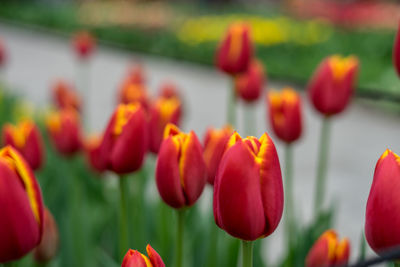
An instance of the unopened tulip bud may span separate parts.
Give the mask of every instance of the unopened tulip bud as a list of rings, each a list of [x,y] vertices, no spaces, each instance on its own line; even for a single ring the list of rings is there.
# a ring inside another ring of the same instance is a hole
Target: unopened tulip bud
[[[329,230],[324,232],[314,244],[310,250],[307,256],[305,264],[306,264],[306,267],[326,267],[343,266],[347,265],[349,259],[350,253],[350,244],[348,239],[344,237],[341,241],[334,230]]]
[[[80,59],[86,59],[92,54],[94,50],[96,45],[94,37],[88,32],[86,31],[81,31],[76,34],[73,39],[73,46],[75,50],[76,53]]]
[[[71,108],[76,110],[79,111],[81,110],[81,100],[79,96],[74,89],[73,86],[64,81],[60,80],[59,79],[54,85],[52,89],[52,95],[54,103],[57,108],[62,109]]]
[[[123,260],[121,267],[165,267],[165,265],[162,259],[158,253],[149,245],[147,245],[146,249],[148,256],[148,257],[140,253],[139,251],[130,249],[126,254]]]
[[[284,202],[282,181],[280,165],[277,153],[274,144],[271,139],[266,133],[259,139],[252,137],[248,137],[243,139],[235,132],[228,142],[227,148],[221,160],[214,183],[214,217],[217,225],[231,235],[242,240],[251,241],[270,235],[275,230],[279,223],[282,216]]]
[[[59,235],[57,225],[52,215],[46,207],[44,210],[44,228],[41,243],[34,249],[34,258],[36,262],[43,263],[49,262],[51,260],[55,257],[58,251],[59,241]]]
[[[258,100],[261,95],[262,91],[265,81],[264,74],[264,70],[263,66],[259,60],[253,60],[249,66],[247,71],[237,76],[235,82],[237,94],[241,98],[245,101],[250,103]]]
[[[162,143],[159,153],[156,168],[156,182],[158,190],[163,200],[170,206],[177,209],[193,205],[201,195],[207,181],[206,168],[203,158],[203,154],[202,147],[196,135],[192,130],[190,133],[183,133],[174,124],[168,124],[165,130],[165,138]]]

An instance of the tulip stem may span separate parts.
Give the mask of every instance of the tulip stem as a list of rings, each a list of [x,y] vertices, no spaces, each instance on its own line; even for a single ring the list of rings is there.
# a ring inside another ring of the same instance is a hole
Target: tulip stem
[[[183,249],[183,242],[184,228],[184,224],[185,210],[181,209],[177,211],[177,220],[178,218],[177,226],[177,230],[176,249],[176,267],[182,267]]]
[[[128,233],[127,218],[126,197],[126,190],[128,185],[127,181],[128,183],[127,177],[121,176],[119,177],[120,195],[120,228],[119,226],[120,232],[119,244],[120,254],[120,258],[122,259],[129,248],[128,241]]]
[[[233,78],[233,86],[229,90],[227,110],[227,123],[233,127],[234,129],[236,125],[236,97],[235,82],[235,78]]]
[[[286,207],[285,208],[285,223],[287,239],[288,248],[291,246],[294,236],[295,238],[294,219],[293,221],[294,216],[293,211],[294,213],[293,190],[293,152],[291,143],[287,143],[285,147],[285,196],[286,198],[285,203]]]
[[[253,243],[252,241],[248,241],[242,240],[242,267],[252,267],[253,265]]]
[[[330,119],[326,115],[323,119],[320,139],[319,150],[318,163],[317,168],[316,187],[314,203],[314,211],[317,218],[321,211],[323,204],[325,194],[327,166],[328,156],[329,145],[330,131]]]

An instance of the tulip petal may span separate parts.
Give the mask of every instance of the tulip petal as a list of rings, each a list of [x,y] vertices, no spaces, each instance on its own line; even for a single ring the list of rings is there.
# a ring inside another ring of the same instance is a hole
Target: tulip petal
[[[162,259],[158,253],[149,245],[147,245],[146,250],[150,260],[153,266],[154,267],[165,267],[165,265]]]

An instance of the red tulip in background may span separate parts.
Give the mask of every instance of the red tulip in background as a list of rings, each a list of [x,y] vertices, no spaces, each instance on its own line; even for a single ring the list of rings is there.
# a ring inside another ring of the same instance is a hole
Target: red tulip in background
[[[228,126],[223,127],[225,128],[220,129],[216,129],[212,128],[208,129],[205,136],[203,156],[207,167],[208,179],[209,184],[213,185],[219,164],[224,153],[226,149],[227,144],[233,132],[232,127]]]
[[[400,200],[399,196],[400,184],[400,157],[396,154],[389,150],[386,150],[379,159],[376,165],[373,180],[368,199],[366,211],[365,236],[371,248],[378,254],[395,246],[400,246],[400,230],[399,226],[400,222]]]
[[[251,60],[253,56],[253,50],[249,27],[243,23],[235,23],[230,26],[224,38],[220,44],[217,50],[216,59],[216,64],[219,69],[229,74],[234,75],[245,72],[248,68]]]
[[[221,160],[214,183],[214,215],[217,225],[231,235],[242,240],[251,241],[270,235],[278,225],[282,216],[284,202],[282,180],[280,165],[275,146],[271,139],[266,133],[259,139],[252,137],[248,137],[243,139],[235,132],[228,142],[228,147]]]
[[[93,52],[95,48],[96,44],[94,37],[88,32],[86,31],[81,31],[76,34],[73,38],[73,39],[72,43],[76,53],[80,59],[87,59]]]
[[[101,145],[102,141],[102,137],[97,135],[95,135],[88,138],[85,143],[85,147],[86,157],[90,167],[93,168],[91,169],[100,173],[106,170],[107,168],[107,164],[105,160],[101,157],[100,150]]]
[[[146,74],[144,69],[142,65],[134,65],[136,66],[131,66],[128,71],[125,81],[130,83],[146,85]]]
[[[4,45],[1,39],[0,40],[0,68],[5,64],[6,58],[6,50]]]
[[[170,206],[177,209],[193,205],[201,195],[207,181],[206,168],[203,158],[203,154],[202,147],[196,135],[192,130],[190,133],[183,133],[174,124],[168,124],[165,130],[165,138],[162,143],[159,153],[156,168],[156,182],[158,190],[163,200]]]
[[[324,267],[343,266],[347,265],[349,259],[350,253],[350,244],[348,239],[344,237],[341,241],[334,230],[328,230],[322,234],[312,247],[309,252],[306,259],[306,267]]]
[[[357,79],[358,67],[358,60],[355,56],[343,57],[336,55],[324,59],[315,72],[312,77],[308,87],[308,92],[315,108],[315,109],[325,115],[333,115],[342,112],[347,106],[353,94],[355,84]]]
[[[44,210],[44,227],[42,239],[39,245],[35,248],[34,253],[34,258],[36,262],[44,263],[48,262],[53,259],[56,255],[58,251],[59,239],[59,235],[57,225],[52,215],[46,207]]]
[[[290,143],[297,140],[301,136],[302,130],[302,110],[301,99],[299,95],[296,91],[291,88],[285,88],[280,91],[276,91],[272,90],[268,92],[267,99],[268,104],[269,108],[269,114],[270,122],[275,134],[280,139],[285,142]]]
[[[105,163],[108,169],[120,174],[128,173],[136,171],[142,166],[148,147],[148,126],[146,116],[144,109],[138,102],[134,104],[120,104],[115,110],[104,133],[103,139],[99,149],[102,164]]]
[[[140,253],[139,251],[130,249],[126,254],[123,260],[121,267],[165,267],[165,265],[159,254],[149,245],[147,245],[146,249],[148,256],[148,257]]]
[[[261,95],[265,80],[264,73],[264,68],[261,62],[257,60],[253,60],[249,66],[248,70],[244,73],[240,74],[236,77],[235,83],[237,95],[245,101],[250,103],[258,100]]]
[[[33,170],[37,170],[42,166],[44,159],[44,153],[43,142],[41,134],[38,128],[32,120],[26,120],[19,123],[18,125],[6,124],[3,126],[2,135],[4,145],[10,145],[19,151],[23,156]]]
[[[52,89],[52,95],[53,101],[56,107],[60,109],[69,108],[76,109],[74,110],[80,111],[81,109],[81,100],[79,96],[71,85],[66,82],[62,80],[58,80],[54,85]]]
[[[399,25],[398,30],[395,39],[395,41],[393,47],[393,61],[394,67],[396,71],[398,76],[400,76],[400,27]]]
[[[167,124],[170,123],[178,125],[180,124],[182,111],[182,103],[178,97],[159,97],[153,104],[150,110],[149,128],[150,130],[150,151],[154,153],[158,153],[164,134],[164,130]]]
[[[81,148],[81,131],[80,124],[79,115],[76,110],[70,109],[64,109],[62,110],[54,111],[50,113],[46,120],[47,129],[52,142],[59,153],[66,156],[70,156],[78,152]]]
[[[139,103],[146,109],[144,110],[148,110],[149,106],[149,102],[150,102],[146,87],[142,84],[138,83],[134,83],[130,82],[132,83],[124,83],[120,90],[119,95],[119,103],[127,104],[132,103]]]
[[[0,212],[1,216],[0,225],[0,263],[3,263],[21,258],[37,246],[41,240],[43,229],[43,203],[40,188],[30,167],[19,152],[10,146],[7,146],[0,151]]]
[[[178,98],[182,103],[182,100],[180,96],[178,88],[173,82],[167,81],[165,82],[163,82],[160,89],[159,97],[168,98]]]

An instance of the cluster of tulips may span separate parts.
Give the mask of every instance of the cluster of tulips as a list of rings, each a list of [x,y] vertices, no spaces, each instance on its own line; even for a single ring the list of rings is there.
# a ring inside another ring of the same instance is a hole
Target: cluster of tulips
[[[231,25],[217,50],[215,63],[219,69],[232,77],[234,86],[231,90],[228,107],[227,125],[220,129],[209,128],[202,143],[194,131],[186,133],[179,129],[183,110],[183,101],[176,87],[171,83],[164,84],[158,96],[154,100],[147,94],[144,70],[140,66],[130,69],[118,92],[118,104],[102,134],[85,139],[81,128],[82,102],[77,92],[67,82],[59,81],[53,88],[53,101],[56,108],[46,117],[46,127],[54,148],[68,159],[80,151],[86,152],[88,164],[98,173],[112,172],[118,176],[120,187],[120,223],[119,249],[123,267],[158,267],[165,266],[161,257],[149,244],[146,249],[148,256],[129,248],[128,239],[130,225],[127,224],[126,183],[128,174],[137,172],[142,168],[148,151],[157,156],[155,171],[155,182],[161,199],[177,213],[177,226],[175,267],[184,266],[183,260],[185,212],[196,203],[208,182],[213,189],[213,212],[216,226],[235,238],[242,240],[241,259],[243,267],[252,267],[252,241],[270,236],[279,225],[285,206],[287,245],[291,244],[296,235],[292,186],[292,146],[302,135],[302,106],[300,94],[290,88],[285,88],[280,91],[269,90],[266,99],[270,122],[275,136],[285,144],[284,187],[282,178],[280,162],[273,140],[266,132],[259,138],[252,136],[243,138],[234,130],[237,125],[235,104],[240,99],[250,104],[260,99],[266,81],[264,68],[255,56],[249,28],[244,22]],[[0,152],[0,263],[10,263],[33,251],[35,260],[42,262],[50,261],[56,255],[59,236],[55,220],[43,202],[40,187],[33,173],[41,167],[44,160],[43,137],[33,120],[25,120],[16,125],[8,124],[3,126],[2,136],[4,147]],[[359,64],[357,58],[334,55],[323,60],[311,78],[308,87],[308,95],[315,109],[321,114],[323,118],[315,194],[315,207],[316,217],[321,213],[324,203],[330,120],[348,106],[354,91]],[[400,184],[400,157],[387,149],[377,163],[366,212],[365,236],[372,249],[379,254],[400,244],[399,224],[400,220],[398,213],[400,206],[397,195]],[[350,256],[350,244],[347,238],[340,239],[333,229],[326,229],[309,251],[304,263],[306,267],[347,266]],[[80,59],[87,60],[94,48],[94,39],[87,33],[81,33],[73,42]],[[400,55],[400,41],[395,41],[394,65],[399,69]],[[4,49],[0,49],[0,64],[4,57]]]

